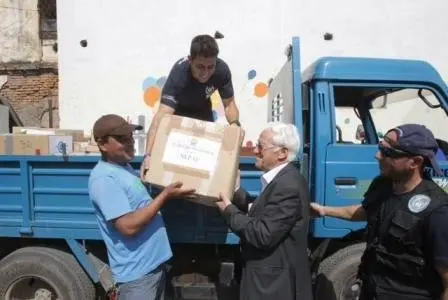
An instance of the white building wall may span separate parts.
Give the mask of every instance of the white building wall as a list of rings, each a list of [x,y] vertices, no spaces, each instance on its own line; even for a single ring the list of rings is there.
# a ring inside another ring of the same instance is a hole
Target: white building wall
[[[42,56],[42,51],[41,42],[39,36],[39,15],[37,9],[38,0],[0,0],[0,63],[17,62],[36,62],[41,60]]]
[[[387,0],[349,0],[337,1],[325,0],[307,1],[303,0],[253,1],[230,0],[226,1],[175,0],[153,1],[137,0],[125,2],[117,0],[57,0],[60,78],[60,126],[67,128],[81,128],[89,132],[94,121],[103,113],[117,113],[135,120],[140,115],[145,116],[147,128],[157,106],[150,107],[145,102],[145,90],[147,99],[156,96],[175,60],[188,54],[190,42],[193,36],[204,33],[212,34],[218,29],[226,37],[218,42],[221,50],[220,55],[229,65],[233,76],[236,99],[240,108],[242,123],[247,132],[247,140],[255,140],[266,119],[267,102],[265,98],[254,95],[254,87],[259,84],[258,92],[263,94],[263,85],[278,72],[285,60],[284,50],[293,35],[301,37],[302,69],[320,56],[362,56],[423,59],[435,65],[443,77],[448,77],[448,63],[445,52],[447,42],[444,30],[448,24],[445,14],[448,8],[448,2],[443,0],[425,1]],[[333,34],[333,40],[325,41],[322,36],[326,31]],[[222,121],[222,108],[217,107],[216,111]],[[87,47],[81,47],[81,40],[87,40]]]

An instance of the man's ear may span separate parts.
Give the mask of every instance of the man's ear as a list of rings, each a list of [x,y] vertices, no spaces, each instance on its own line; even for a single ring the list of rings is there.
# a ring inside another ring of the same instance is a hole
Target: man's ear
[[[97,142],[97,144],[100,150],[104,152],[106,152],[106,149],[105,144],[107,144],[107,142],[103,139],[98,139]]]
[[[424,164],[424,162],[425,162],[423,157],[421,156],[415,156],[417,157],[413,157],[411,161],[411,167],[412,169],[416,168],[421,169]]]
[[[287,159],[289,152],[287,148],[282,147],[278,152],[279,158],[280,161],[284,161],[287,160]]]

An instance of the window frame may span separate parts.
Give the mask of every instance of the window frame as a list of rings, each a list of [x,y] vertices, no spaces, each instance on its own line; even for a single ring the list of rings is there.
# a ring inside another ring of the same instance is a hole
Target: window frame
[[[336,106],[335,91],[336,87],[357,88],[355,87],[366,88],[382,88],[386,89],[390,88],[411,89],[425,89],[431,91],[441,106],[447,116],[447,122],[448,120],[447,100],[438,89],[430,85],[422,83],[411,84],[395,83],[386,84],[388,83],[362,82],[339,82],[330,84],[330,101],[332,110],[331,113],[331,122],[332,128],[331,132],[332,140],[332,144],[337,144],[336,125],[336,108],[341,106]],[[363,101],[363,110],[359,111],[361,123],[364,127],[365,134],[368,145],[374,145],[379,143],[379,138],[377,132],[376,125],[371,114],[371,102]],[[356,145],[364,145],[362,144],[353,144]],[[369,101],[375,101],[373,99]]]

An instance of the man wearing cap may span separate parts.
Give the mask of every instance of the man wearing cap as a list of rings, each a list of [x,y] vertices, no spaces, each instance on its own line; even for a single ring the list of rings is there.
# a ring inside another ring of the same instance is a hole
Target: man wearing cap
[[[214,118],[212,109],[211,96],[217,90],[221,96],[226,118],[229,124],[235,126],[240,126],[239,117],[239,111],[234,98],[234,92],[232,82],[231,73],[227,63],[218,57],[219,49],[215,39],[209,35],[198,35],[192,39],[190,50],[190,55],[177,61],[172,68],[166,82],[163,87],[159,109],[153,118],[147,135],[146,154],[142,165],[141,172],[142,180],[149,167],[149,156],[153,148],[156,132],[161,121],[164,116],[173,114],[206,121],[213,122]]]
[[[432,167],[435,173],[441,175],[441,171],[435,158],[438,147],[435,139],[430,130],[419,124],[407,124],[389,130],[379,145],[379,150],[376,155],[381,173],[371,184],[364,196],[364,200],[361,205],[341,207],[327,207],[312,203],[311,207],[314,214],[320,216],[328,216],[355,221],[367,221],[366,234],[366,247],[359,270],[359,278],[362,283],[360,300],[374,299],[378,300],[389,299],[399,300],[410,299],[437,299],[448,300],[448,195],[423,172],[424,167]]]
[[[173,183],[164,189],[156,198],[152,199],[147,189],[129,163],[134,158],[134,146],[133,131],[141,129],[139,126],[130,124],[118,115],[104,115],[94,123],[93,135],[103,156],[91,172],[88,183],[89,195],[93,204],[101,233],[107,248],[109,262],[115,282],[117,283],[119,300],[163,299],[165,283],[165,262],[171,258],[172,254],[163,220],[159,212],[161,208],[168,199],[180,197],[187,197],[194,191],[183,189],[180,182]]]

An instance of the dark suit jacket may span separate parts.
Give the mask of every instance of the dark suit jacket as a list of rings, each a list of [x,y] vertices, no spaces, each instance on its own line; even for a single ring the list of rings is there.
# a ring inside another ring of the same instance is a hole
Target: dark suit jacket
[[[233,203],[226,208],[224,215],[231,230],[240,237],[241,241],[243,264],[243,271],[240,292],[240,300],[312,300],[311,277],[307,251],[307,239],[309,219],[309,190],[306,180],[300,173],[297,167],[290,163],[281,170],[267,186],[256,200],[248,213],[247,193],[241,189],[235,193]]]

